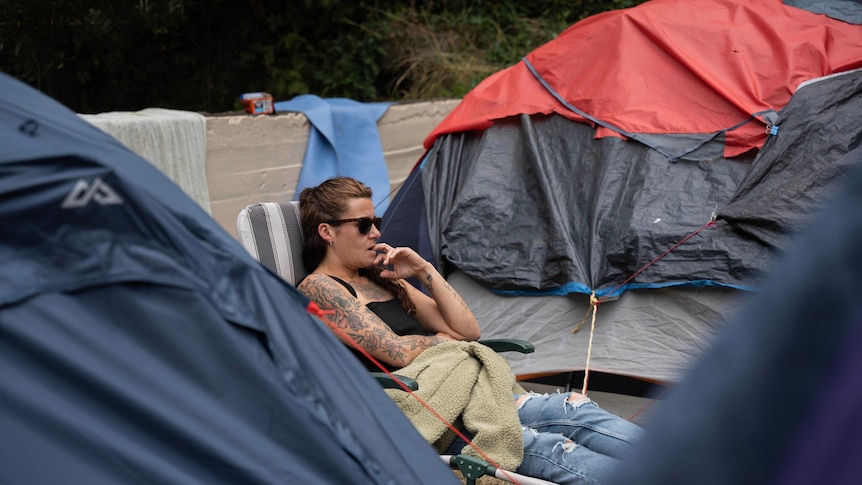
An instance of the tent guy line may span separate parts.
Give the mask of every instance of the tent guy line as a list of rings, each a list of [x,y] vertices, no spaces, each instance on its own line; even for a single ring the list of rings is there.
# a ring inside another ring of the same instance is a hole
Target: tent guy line
[[[687,241],[698,234],[706,228],[715,226],[716,217],[714,214],[707,223],[685,237],[677,243],[665,251],[660,255],[642,267],[633,274],[627,279],[611,290],[606,296],[595,299],[594,306],[609,300],[610,296],[614,294],[651,266],[658,262]],[[577,331],[577,327],[574,331],[573,332]],[[593,297],[595,294],[593,291]]]
[[[592,312],[590,333],[588,342],[586,360],[584,371],[584,378],[581,393],[587,396],[590,370],[590,363],[592,352],[595,330],[596,317],[599,304],[608,300],[608,296],[601,298],[597,298],[594,290],[590,296],[590,304],[584,318],[571,332],[576,333],[585,322],[588,315]],[[627,279],[614,288],[609,294],[613,294],[635,278],[644,271],[690,239],[708,227],[714,226],[716,217],[714,213],[710,220],[695,231],[691,233],[657,257],[642,267]]]

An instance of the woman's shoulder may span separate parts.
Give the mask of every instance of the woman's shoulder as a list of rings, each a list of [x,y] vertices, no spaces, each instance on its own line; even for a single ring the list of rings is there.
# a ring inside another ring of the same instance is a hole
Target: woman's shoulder
[[[324,291],[326,292],[335,290],[340,292],[346,289],[351,295],[356,296],[355,289],[346,282],[336,277],[320,273],[309,273],[296,287],[302,291],[307,290]]]
[[[313,286],[318,278],[318,274],[310,273],[304,276],[298,281],[296,282],[295,286],[300,289],[306,286],[312,285]]]
[[[354,310],[359,308],[361,304],[352,289],[343,286],[327,275],[321,274],[310,274],[297,286],[298,290],[320,306],[322,308],[338,308]]]
[[[296,285],[299,286],[303,285],[310,286],[330,286],[337,283],[337,279],[331,276],[325,274],[319,273],[309,273]]]

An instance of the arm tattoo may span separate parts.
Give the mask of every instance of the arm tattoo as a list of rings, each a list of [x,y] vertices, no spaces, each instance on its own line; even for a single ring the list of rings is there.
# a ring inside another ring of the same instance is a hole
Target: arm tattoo
[[[309,276],[297,288],[322,309],[334,311],[326,319],[330,325],[340,329],[349,336],[351,340],[377,358],[385,356],[397,366],[405,366],[408,360],[407,352],[427,348],[446,340],[435,336],[398,336],[379,317],[364,306],[356,298],[349,294],[339,285],[325,276]]]
[[[454,288],[450,286],[448,282],[444,277],[442,285],[444,289],[452,295],[455,300],[460,304],[462,308],[469,310],[469,308]],[[433,277],[430,274],[425,277],[424,285],[433,296],[434,292],[434,288],[432,286]]]

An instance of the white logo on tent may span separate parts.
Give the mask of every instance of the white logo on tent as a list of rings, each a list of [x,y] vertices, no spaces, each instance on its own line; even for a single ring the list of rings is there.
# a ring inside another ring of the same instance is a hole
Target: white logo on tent
[[[86,206],[91,200],[101,205],[111,205],[122,204],[123,200],[119,197],[113,189],[97,177],[89,184],[83,179],[78,180],[61,205],[62,209],[79,208]]]

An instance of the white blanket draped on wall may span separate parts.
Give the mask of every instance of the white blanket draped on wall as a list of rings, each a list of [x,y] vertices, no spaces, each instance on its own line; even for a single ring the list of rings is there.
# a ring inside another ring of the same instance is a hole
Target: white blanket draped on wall
[[[140,111],[132,112],[109,112],[92,115],[81,114],[81,117],[113,137],[157,167],[178,185],[208,213],[211,213],[206,174],[206,117],[194,112],[155,108],[149,108]]]

